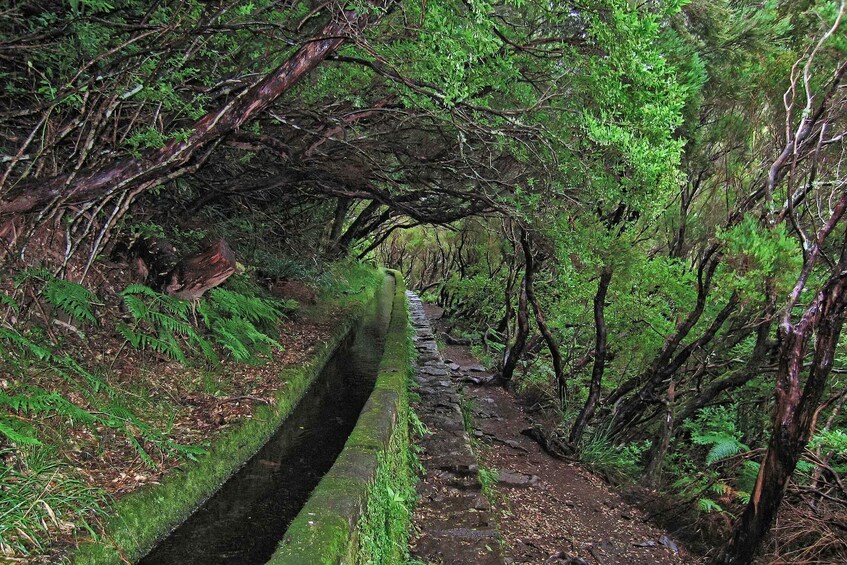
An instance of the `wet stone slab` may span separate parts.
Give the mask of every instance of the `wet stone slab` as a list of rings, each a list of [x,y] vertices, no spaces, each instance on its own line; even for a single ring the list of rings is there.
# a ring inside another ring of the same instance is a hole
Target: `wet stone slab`
[[[422,451],[419,459],[426,472],[418,486],[419,499],[413,518],[416,534],[410,545],[411,556],[426,563],[500,565],[504,563],[500,540],[490,506],[482,495],[478,475],[478,464],[470,445],[470,439],[465,431],[459,402],[461,397],[451,376],[456,369],[446,363],[438,351],[434,336],[420,300],[416,295],[407,292],[412,323],[416,332],[415,347],[418,353],[417,390],[421,400],[413,406],[421,420],[432,433],[419,441]]]

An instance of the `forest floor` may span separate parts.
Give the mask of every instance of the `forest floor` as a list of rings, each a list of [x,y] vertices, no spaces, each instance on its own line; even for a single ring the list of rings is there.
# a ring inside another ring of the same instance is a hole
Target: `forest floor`
[[[649,522],[643,510],[628,503],[620,493],[577,463],[554,458],[543,451],[536,441],[520,433],[532,424],[521,401],[511,392],[496,386],[479,386],[469,382],[464,385],[463,394],[471,410],[480,466],[485,469],[497,470],[499,479],[495,487],[495,509],[500,533],[504,539],[507,562],[541,564],[658,564],[699,563],[703,560],[689,553],[667,533]],[[466,375],[480,377],[482,368],[467,346],[447,345],[441,351],[455,378],[466,380]],[[437,332],[445,327],[440,308],[428,304],[425,309]]]

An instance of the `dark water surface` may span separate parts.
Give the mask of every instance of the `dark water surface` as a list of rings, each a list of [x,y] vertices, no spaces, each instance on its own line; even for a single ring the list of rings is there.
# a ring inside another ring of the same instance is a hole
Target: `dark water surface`
[[[311,492],[336,459],[354,426],[361,410],[372,390],[384,346],[385,335],[391,314],[392,292],[381,292],[369,307],[363,319],[334,355],[304,398],[268,443],[234,476],[184,523],[140,561],[140,565],[187,564],[262,564],[269,559],[290,523],[305,503]],[[388,285],[393,288],[390,276]]]

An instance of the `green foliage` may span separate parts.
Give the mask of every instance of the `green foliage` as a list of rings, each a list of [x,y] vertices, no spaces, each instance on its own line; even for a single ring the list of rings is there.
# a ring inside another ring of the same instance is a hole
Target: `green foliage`
[[[633,443],[623,446],[614,445],[607,436],[601,433],[596,433],[583,442],[579,452],[580,460],[590,468],[604,473],[610,478],[618,482],[628,482],[634,480],[640,472],[640,462],[643,455],[650,447],[650,442],[646,440],[638,443]]]
[[[692,442],[697,445],[707,446],[709,449],[705,457],[706,465],[712,465],[722,460],[743,452],[749,451],[749,447],[740,441],[740,432],[736,429],[735,418],[733,414],[733,407],[727,406],[715,406],[701,409],[695,419],[686,421],[683,425],[684,429],[690,433]]]
[[[737,477],[737,495],[740,501],[744,504],[748,504],[760,470],[760,463],[748,459],[743,461]]]
[[[675,468],[676,479],[671,486],[680,494],[696,497],[697,508],[704,512],[723,512],[724,508],[712,497],[716,495],[728,500],[735,498],[743,503],[748,501],[760,465],[754,461],[744,460],[739,467],[723,465],[726,459],[749,451],[749,447],[740,441],[740,433],[737,428],[736,421],[737,408],[734,404],[727,406],[712,406],[701,409],[694,418],[685,422],[682,427],[690,434],[692,444],[707,448],[704,455],[701,448],[700,453],[678,452]]]
[[[413,469],[414,455],[406,448],[408,440],[407,432],[398,430],[395,435],[404,435],[404,440],[392,439],[388,450],[378,455],[378,468],[375,482],[369,489],[367,510],[358,528],[360,537],[358,556],[363,563],[391,565],[395,563],[403,562],[408,553],[408,540],[411,523],[411,512],[416,500]]]
[[[819,451],[823,457],[827,460],[835,472],[843,476],[847,471],[847,433],[844,429],[836,428],[832,428],[824,431],[820,431],[813,436],[809,444],[809,449]]]
[[[0,451],[0,513],[0,555],[21,555],[26,556],[44,551],[47,541],[57,536],[59,532],[81,534],[97,538],[95,523],[98,518],[105,515],[105,509],[109,504],[109,497],[100,489],[89,487],[75,475],[72,468],[59,462],[48,449],[42,448],[15,451],[5,450]]]
[[[215,363],[219,360],[213,344],[223,348],[235,360],[241,362],[254,362],[274,349],[281,349],[282,345],[266,333],[274,329],[283,316],[280,302],[218,288],[211,290],[207,296],[195,304],[157,292],[145,286],[136,284],[128,287],[122,293],[125,305],[133,320],[131,325],[124,323],[118,325],[117,330],[135,349],[150,349],[167,355],[181,362],[187,362],[188,358],[184,349],[186,345],[195,347],[204,358]],[[212,342],[196,328],[192,322],[202,321]]]
[[[777,282],[781,291],[787,291],[793,283],[801,263],[801,258],[796,252],[798,244],[789,233],[789,227],[785,224],[779,224],[769,229],[765,228],[760,220],[748,214],[740,223],[727,230],[719,230],[717,235],[725,246],[728,264],[733,271],[738,288],[748,295],[760,298],[763,291],[760,281],[768,279]]]
[[[409,413],[409,418],[410,428],[417,438],[422,438],[433,433],[420,419],[416,412],[410,408]]]
[[[208,341],[199,335],[189,321],[189,316],[192,312],[192,306],[190,302],[174,298],[158,292],[143,285],[133,284],[126,288],[122,293],[124,303],[133,320],[132,326],[122,322],[117,325],[117,330],[134,349],[148,349],[165,354],[181,362],[188,362],[179,339],[184,338],[197,345],[206,357],[217,362],[217,357]]]
[[[14,280],[15,287],[19,288],[26,284],[34,284],[41,297],[52,307],[54,314],[57,310],[78,323],[99,324],[94,309],[97,299],[94,293],[78,283],[72,282],[58,278],[45,267],[24,269],[15,275]],[[20,308],[14,299],[4,293],[0,293],[0,304],[5,304],[17,312]]]
[[[140,156],[143,149],[154,149],[163,147],[165,142],[165,137],[156,129],[152,127],[148,127],[136,132],[126,139],[126,144],[135,156]]]
[[[96,300],[95,294],[79,284],[55,278],[51,278],[44,287],[43,296],[51,305],[73,319],[92,324],[97,324],[98,322],[93,310],[93,304]]]
[[[259,329],[273,329],[283,316],[282,312],[273,301],[253,296],[249,296],[220,288],[216,288],[210,291],[208,300],[201,301],[197,308],[207,328],[209,328],[217,344],[227,350],[236,361],[245,362],[254,362],[262,355],[268,354],[274,349],[283,349],[281,344]]]
[[[698,509],[703,512],[723,512],[723,508],[719,504],[713,500],[708,498],[699,498],[697,504]]]
[[[847,432],[841,429],[828,429],[815,434],[809,443],[809,449],[819,449],[824,450],[841,457],[847,456]]]
[[[499,480],[499,473],[497,469],[480,466],[478,472],[478,477],[481,487],[482,493],[493,506],[496,500],[496,495],[495,488]]]

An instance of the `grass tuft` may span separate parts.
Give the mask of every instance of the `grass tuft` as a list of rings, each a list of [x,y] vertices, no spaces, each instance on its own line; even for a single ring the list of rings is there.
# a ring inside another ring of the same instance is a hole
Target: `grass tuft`
[[[0,547],[0,560],[18,555],[28,556],[43,552],[51,539],[85,536],[95,537],[96,521],[105,515],[104,509],[110,502],[105,492],[100,489],[89,487],[75,474],[74,469],[60,462],[51,449],[43,446],[25,450],[0,450]]]

